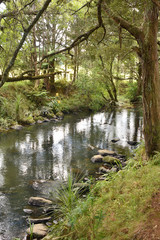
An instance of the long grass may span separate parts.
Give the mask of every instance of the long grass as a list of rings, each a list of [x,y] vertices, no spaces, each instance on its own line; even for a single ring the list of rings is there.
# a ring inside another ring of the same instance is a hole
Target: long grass
[[[160,152],[155,157],[148,162],[144,162],[141,158],[139,162],[135,159],[130,160],[125,170],[122,170],[117,173],[113,174],[109,181],[98,182],[90,193],[85,201],[81,201],[72,211],[72,219],[75,219],[72,223],[72,228],[66,228],[67,218],[63,227],[62,224],[59,233],[58,231],[58,225],[56,231],[57,235],[71,234],[66,237],[62,237],[62,239],[91,240],[129,240],[133,239],[134,234],[139,225],[143,223],[147,218],[151,210],[151,201],[152,197],[160,188]],[[143,152],[142,148],[139,152]],[[141,155],[137,152],[137,156]]]

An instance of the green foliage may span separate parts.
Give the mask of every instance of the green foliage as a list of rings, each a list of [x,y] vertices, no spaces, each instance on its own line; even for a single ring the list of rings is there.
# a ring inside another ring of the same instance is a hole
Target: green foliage
[[[127,94],[126,92],[126,99],[127,97],[130,101],[131,102],[137,101],[138,97],[140,100],[141,96],[137,96],[137,92],[138,88],[137,82],[130,82],[129,81],[128,86],[126,90]]]
[[[60,107],[63,112],[69,112],[81,110],[88,110],[97,111],[101,109],[105,106],[104,100],[102,96],[102,91],[104,91],[103,86],[103,84],[93,79],[92,76],[88,76],[88,75],[81,72],[78,79],[72,87],[74,90],[74,91],[71,96],[67,97],[63,97],[61,103],[60,102]]]
[[[30,220],[29,220],[30,234],[30,240],[33,240],[33,232],[34,224],[31,224]]]
[[[57,190],[58,195],[57,198],[60,202],[61,203],[60,208],[63,217],[64,215],[72,226],[73,223],[72,214],[72,212],[73,210],[78,203],[79,202],[78,195],[78,189],[75,189],[74,186],[74,181],[71,175],[68,176],[67,185],[62,185],[61,189],[59,190]]]
[[[21,102],[22,100],[21,95],[17,95],[15,101],[15,108],[16,120],[19,121],[20,119],[20,108]]]
[[[46,103],[49,99],[48,96],[48,92],[46,90],[42,90],[41,88],[37,89],[31,89],[28,91],[27,89],[26,94],[26,95],[29,99],[31,101],[35,103],[36,103],[37,106],[41,106]]]
[[[158,165],[156,166],[160,165],[160,152],[156,152],[156,154],[152,157],[151,162],[153,165]]]
[[[59,97],[57,96],[53,97],[51,99],[47,104],[47,105],[53,112],[54,113],[56,114],[61,111],[61,107]]]

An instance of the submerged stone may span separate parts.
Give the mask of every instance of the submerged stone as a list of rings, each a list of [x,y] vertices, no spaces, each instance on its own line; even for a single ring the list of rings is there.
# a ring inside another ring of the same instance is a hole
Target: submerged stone
[[[26,231],[29,236],[30,236],[32,233],[33,237],[38,238],[42,238],[46,236],[48,232],[48,229],[46,225],[42,224],[35,224],[34,224],[32,229],[32,227],[27,229],[27,231]]]
[[[49,217],[45,217],[43,218],[30,218],[28,219],[29,223],[31,223],[32,225],[32,223],[36,224],[41,223],[45,223],[51,220],[53,218]]]
[[[110,170],[102,166],[102,167],[99,168],[99,172],[103,174],[105,173],[109,173],[110,171]]]
[[[16,130],[20,130],[24,127],[21,125],[15,125],[10,128]]]
[[[138,142],[136,141],[127,141],[128,144],[132,146],[134,146],[138,145]]]
[[[112,139],[111,142],[115,143],[119,141],[121,139],[117,138],[114,138],[116,139]]]
[[[102,162],[103,158],[101,155],[94,155],[91,159],[92,162],[94,163],[98,163]]]
[[[28,214],[32,214],[33,212],[33,210],[31,209],[23,209],[23,213],[24,212]]]
[[[30,205],[37,206],[41,206],[52,205],[52,201],[49,200],[44,198],[38,197],[30,197],[28,202]]]
[[[98,154],[104,156],[111,155],[115,155],[117,154],[113,151],[109,151],[111,150],[103,149],[105,150],[98,150]]]

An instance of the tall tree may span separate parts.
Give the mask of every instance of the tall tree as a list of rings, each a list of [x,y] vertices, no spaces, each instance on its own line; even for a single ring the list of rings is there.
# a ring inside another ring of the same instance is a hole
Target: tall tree
[[[158,19],[160,4],[160,0],[148,0],[137,3],[137,1],[121,1],[121,4],[128,8],[132,6],[132,12],[136,7],[137,15],[143,15],[143,23],[141,17],[141,27],[136,26],[136,23],[132,24],[132,19],[128,16],[123,13],[123,17],[119,14],[115,13],[113,6],[117,1],[112,1],[112,5],[107,3],[110,2],[105,0],[103,4],[103,9],[106,14],[117,24],[126,30],[134,37],[138,44],[139,48],[139,56],[141,56],[142,66],[142,73],[143,81],[142,85],[143,99],[143,106],[144,128],[144,132],[145,144],[147,156],[152,156],[155,151],[160,151],[160,93],[159,95],[160,89],[159,69],[158,58],[157,43],[158,23]],[[120,10],[121,14],[123,12]]]

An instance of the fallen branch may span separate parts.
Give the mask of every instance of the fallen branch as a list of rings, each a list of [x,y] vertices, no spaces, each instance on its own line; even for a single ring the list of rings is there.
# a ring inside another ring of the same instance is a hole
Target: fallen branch
[[[56,72],[48,74],[34,76],[30,75],[24,76],[23,75],[16,77],[8,77],[6,81],[7,82],[15,82],[27,80],[35,81],[35,80],[48,78],[53,76],[57,74],[61,74],[63,72],[58,71],[60,72]],[[0,74],[0,81],[2,77]]]

